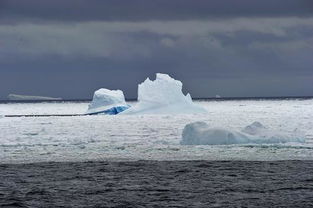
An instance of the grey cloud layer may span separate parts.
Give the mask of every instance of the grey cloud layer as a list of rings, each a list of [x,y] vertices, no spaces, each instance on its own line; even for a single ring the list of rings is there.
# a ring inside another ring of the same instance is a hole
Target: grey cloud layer
[[[196,97],[205,97],[217,94],[224,96],[271,96],[294,95],[312,95],[313,89],[313,8],[311,0],[278,0],[274,1],[234,0],[207,1],[201,0],[135,0],[131,1],[119,0],[110,1],[54,0],[0,0],[0,99],[4,99],[8,93],[27,94],[69,98],[90,98],[94,90],[101,87],[122,89],[128,98],[135,98],[137,84],[157,72],[168,73],[183,81],[185,89]]]
[[[98,0],[24,0],[0,0],[0,18],[2,23],[14,23],[28,21],[55,21],[59,22],[70,21],[136,21],[163,20],[189,20],[213,18],[246,17],[268,17],[291,16],[312,16],[313,8],[313,1],[308,0],[238,0],[168,0]]]
[[[311,48],[313,28],[313,18],[255,18],[251,19],[243,18],[215,21],[174,21],[160,22],[156,21],[152,22],[98,22],[78,23],[73,25],[45,24],[0,25],[1,49],[2,58],[6,61],[11,57],[40,56],[51,55],[51,54],[63,56],[84,56],[114,58],[118,59],[139,58],[151,56],[161,48],[168,50],[185,47],[185,50],[196,50],[200,48],[206,48],[211,51],[228,50],[232,50],[242,45],[247,48],[266,49],[285,51],[300,49]],[[306,32],[298,33],[299,28]],[[229,48],[230,44],[235,47]]]

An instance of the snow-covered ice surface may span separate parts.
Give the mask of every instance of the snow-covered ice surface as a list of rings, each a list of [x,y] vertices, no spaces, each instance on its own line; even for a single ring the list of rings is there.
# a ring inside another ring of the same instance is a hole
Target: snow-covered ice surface
[[[38,103],[0,103],[0,114],[5,115],[51,115],[51,114],[55,115],[64,114],[82,114],[86,113],[86,109],[88,109],[88,106],[89,102],[42,102]]]
[[[13,163],[51,161],[75,161],[98,160],[133,160],[142,159],[165,160],[287,160],[292,159],[313,160],[313,100],[283,100],[243,101],[195,101],[209,112],[207,114],[141,115],[122,115],[110,116],[106,115],[69,117],[21,117],[13,118],[5,117],[0,120],[0,163]],[[185,125],[196,121],[203,121],[214,127],[222,127],[226,129],[242,130],[242,128],[256,121],[276,131],[287,133],[296,129],[305,134],[306,143],[262,144],[205,145],[180,145],[182,132]],[[5,115],[14,114],[74,114],[85,113],[89,103],[66,103],[50,103],[0,104],[0,112]]]

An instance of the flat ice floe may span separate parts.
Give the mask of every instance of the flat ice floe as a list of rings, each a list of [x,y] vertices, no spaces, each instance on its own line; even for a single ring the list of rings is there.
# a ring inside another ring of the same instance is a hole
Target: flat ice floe
[[[99,89],[99,90],[95,91],[92,102],[90,103],[88,107],[87,114],[102,114],[100,113],[114,115],[120,113],[130,107],[126,103],[125,98],[123,92],[120,90],[111,90],[103,88]]]
[[[138,114],[131,116],[91,116],[61,117],[5,117],[0,120],[0,163],[22,163],[52,161],[79,161],[102,160],[243,160],[262,161],[285,160],[313,160],[313,99],[300,100],[293,99],[289,100],[266,100],[194,101],[194,103],[203,107],[209,113],[201,114],[157,114],[147,115]],[[300,135],[294,129],[305,133],[305,143],[294,142],[262,144],[202,145],[181,145],[182,132],[186,124],[202,120],[212,127],[217,127],[246,134],[243,128],[257,120],[264,125],[266,129],[289,135],[295,134]],[[4,115],[71,114],[85,114],[89,102],[43,102],[41,103],[0,103],[0,114]]]
[[[153,81],[148,78],[142,83],[138,85],[138,103],[134,106],[123,112],[122,114],[180,114],[201,113],[205,113],[207,112],[204,108],[193,103],[192,99],[189,93],[185,96],[182,92],[182,82],[174,79],[169,76],[170,75],[158,73],[156,75],[156,80]]]
[[[279,132],[269,129],[265,127],[259,122],[255,122],[250,125],[246,126],[242,131],[238,131],[222,128],[210,128],[208,124],[204,122],[195,122],[186,125],[183,131],[181,144],[186,145],[219,145],[242,144],[268,144],[283,143],[294,142],[305,143],[305,137],[299,133],[287,133]]]

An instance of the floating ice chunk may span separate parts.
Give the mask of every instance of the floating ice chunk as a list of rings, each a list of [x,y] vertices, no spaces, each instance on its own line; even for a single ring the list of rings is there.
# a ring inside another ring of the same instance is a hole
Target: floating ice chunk
[[[119,113],[129,108],[129,105],[126,104],[124,95],[122,91],[120,90],[111,90],[103,88],[97,90],[94,94],[92,102],[90,103],[87,112],[87,114],[91,115],[94,114],[105,114],[114,115]]]
[[[245,127],[242,131],[248,134],[253,135],[262,134],[265,130],[266,132],[266,129],[261,123],[256,121],[257,122],[254,122],[251,124]]]
[[[249,143],[250,140],[248,136],[239,132],[224,129],[220,128],[211,128],[204,122],[194,122],[196,123],[191,123],[186,125],[183,131],[182,139],[181,144],[186,145],[211,145],[232,144],[236,144]]]
[[[254,136],[254,138],[251,138],[257,141],[257,143],[281,143],[294,142],[298,142],[302,143],[305,142],[305,136],[300,133],[302,132],[293,131],[295,132],[281,132],[273,130],[263,126],[260,122],[255,122],[245,127],[242,131],[244,133]]]
[[[134,106],[123,112],[123,114],[155,114],[164,113],[168,114],[185,113],[204,113],[207,111],[205,109],[193,103],[190,94],[184,95],[182,92],[182,82],[179,81],[172,78],[166,74],[156,73],[156,80],[152,81],[148,78],[142,83],[138,85],[138,103]]]
[[[255,122],[249,126],[245,127],[243,131],[236,131],[227,129],[219,128],[211,128],[204,122],[194,122],[186,125],[183,131],[182,137],[181,144],[186,145],[218,145],[241,144],[246,144],[250,143],[263,144],[279,143],[296,142],[305,142],[304,136],[301,135],[281,133],[270,130],[266,128],[259,122]]]

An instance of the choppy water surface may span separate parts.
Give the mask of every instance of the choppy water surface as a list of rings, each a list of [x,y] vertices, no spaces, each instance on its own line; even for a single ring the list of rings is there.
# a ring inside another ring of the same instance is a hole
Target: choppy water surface
[[[14,164],[0,165],[0,207],[7,207],[144,207],[293,207],[313,207],[313,161],[279,161],[273,162],[231,161],[144,161],[127,162],[91,162],[57,163]]]

